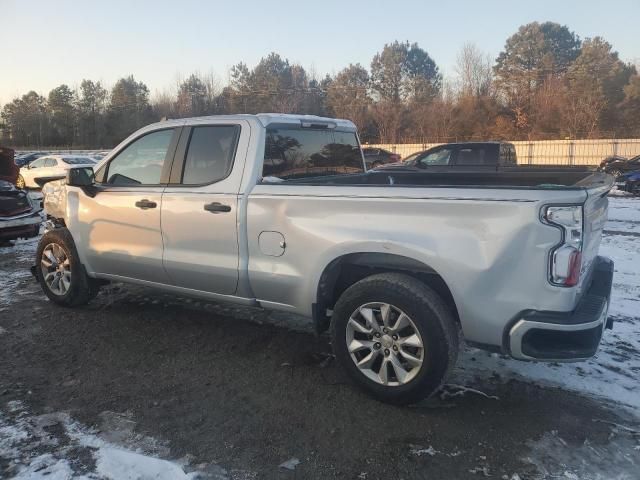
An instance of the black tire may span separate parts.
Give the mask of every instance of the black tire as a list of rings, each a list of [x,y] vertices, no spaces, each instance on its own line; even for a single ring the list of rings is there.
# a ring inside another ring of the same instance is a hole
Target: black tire
[[[621,170],[617,169],[614,169],[609,172],[607,172],[615,178],[613,179],[616,179],[622,175],[623,175],[623,172]]]
[[[58,228],[45,233],[39,242],[36,255],[35,270],[36,276],[40,284],[43,291],[51,301],[62,306],[73,307],[87,304],[91,300],[99,293],[99,282],[89,277],[79,259],[75,244],[69,231],[65,228]],[[66,293],[62,295],[54,293],[45,281],[41,264],[45,248],[51,244],[56,244],[60,246],[69,260],[71,275],[70,285]]]
[[[337,359],[355,383],[377,399],[390,404],[407,404],[414,403],[434,393],[441,385],[456,363],[459,345],[459,331],[453,316],[446,304],[438,294],[422,282],[405,274],[393,273],[385,273],[370,276],[354,284],[343,293],[334,307],[332,322],[333,347]],[[347,344],[347,325],[351,317],[361,306],[374,302],[381,302],[393,305],[410,317],[421,336],[424,346],[422,363],[414,377],[406,383],[394,386],[383,385],[367,377],[356,365],[349,352]]]

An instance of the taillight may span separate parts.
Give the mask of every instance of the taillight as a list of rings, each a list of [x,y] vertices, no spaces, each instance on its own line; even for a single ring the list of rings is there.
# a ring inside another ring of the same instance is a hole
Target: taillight
[[[544,211],[544,221],[562,230],[562,243],[554,248],[551,252],[550,271],[550,279],[552,283],[560,286],[571,287],[579,284],[582,264],[583,226],[583,214],[582,205],[574,206],[548,206]]]

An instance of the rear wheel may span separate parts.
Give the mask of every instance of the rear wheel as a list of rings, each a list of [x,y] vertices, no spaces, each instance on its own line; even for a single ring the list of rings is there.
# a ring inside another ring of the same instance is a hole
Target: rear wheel
[[[431,394],[437,390],[456,361],[458,349],[458,329],[446,304],[434,291],[420,281],[403,274],[389,273],[370,276],[353,285],[342,294],[334,309],[333,320],[333,342],[336,356],[347,372],[356,383],[379,400],[396,404],[413,403]]]
[[[99,285],[97,281],[88,277],[79,259],[72,237],[68,230],[62,228],[49,231],[44,234],[39,243],[36,258],[36,275],[43,291],[52,302],[66,306],[74,306],[86,304],[98,294]]]
[[[25,187],[25,181],[22,175],[20,174],[19,174],[16,180],[16,187],[20,189],[24,189]]]

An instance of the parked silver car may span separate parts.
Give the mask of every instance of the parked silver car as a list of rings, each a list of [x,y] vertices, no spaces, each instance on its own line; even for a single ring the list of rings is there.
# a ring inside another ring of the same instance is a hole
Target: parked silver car
[[[355,126],[349,121],[308,116],[260,114],[174,120],[150,125],[127,138],[94,168],[70,169],[67,179],[47,186],[44,202],[52,224],[39,244],[34,271],[48,297],[57,304],[72,306],[88,303],[103,282],[113,280],[141,284],[177,294],[298,313],[312,318],[318,331],[331,329],[336,356],[353,379],[375,397],[393,403],[413,402],[435,391],[456,362],[460,335],[473,344],[526,360],[572,361],[591,357],[596,351],[606,325],[613,269],[612,261],[597,255],[607,212],[607,194],[614,180],[609,175],[581,170],[465,173],[366,172]]]

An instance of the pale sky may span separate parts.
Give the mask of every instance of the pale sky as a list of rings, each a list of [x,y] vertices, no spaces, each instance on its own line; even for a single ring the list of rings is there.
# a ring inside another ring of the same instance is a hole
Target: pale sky
[[[475,42],[479,48],[495,57],[503,47],[506,39],[521,25],[533,21],[553,21],[567,25],[581,37],[602,36],[612,44],[624,61],[640,61],[640,0],[530,0],[526,2],[496,0],[422,1],[417,0],[369,1],[353,0],[289,1],[246,0],[242,1],[151,0],[0,0],[0,105],[32,89],[42,94],[63,83],[75,87],[84,78],[100,80],[109,87],[120,77],[131,74],[148,85],[152,93],[173,86],[180,73],[184,77],[192,72],[213,73],[225,84],[230,67],[241,60],[251,66],[273,50],[321,76],[335,73],[350,63],[359,62],[368,68],[372,58],[385,44],[396,40],[416,42],[432,56],[445,75],[453,75],[456,55],[464,42]]]

